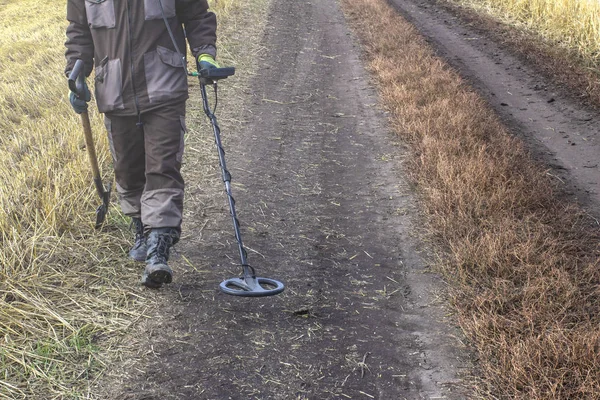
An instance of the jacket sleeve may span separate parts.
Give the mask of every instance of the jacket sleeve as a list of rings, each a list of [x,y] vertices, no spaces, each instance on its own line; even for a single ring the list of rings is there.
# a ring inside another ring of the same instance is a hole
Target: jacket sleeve
[[[207,0],[178,0],[177,5],[177,14],[178,18],[184,25],[187,39],[194,58],[201,54],[209,54],[216,58],[216,38],[217,22],[216,15],[212,12],[208,10],[208,5]]]
[[[93,68],[93,64],[94,46],[91,33],[88,24],[84,0],[68,0],[67,5],[67,20],[70,21],[66,31],[67,41],[64,43],[67,49],[65,53],[66,63],[65,74],[68,74],[72,69],[77,59],[83,60],[85,65],[84,71],[86,77],[90,74]]]

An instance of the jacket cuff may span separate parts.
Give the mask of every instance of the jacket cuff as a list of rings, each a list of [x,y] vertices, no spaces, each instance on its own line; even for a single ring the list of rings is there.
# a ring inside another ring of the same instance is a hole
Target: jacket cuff
[[[215,46],[211,45],[203,45],[199,47],[197,47],[192,49],[192,52],[196,60],[200,54],[208,54],[212,56],[214,58],[216,58],[217,50]]]

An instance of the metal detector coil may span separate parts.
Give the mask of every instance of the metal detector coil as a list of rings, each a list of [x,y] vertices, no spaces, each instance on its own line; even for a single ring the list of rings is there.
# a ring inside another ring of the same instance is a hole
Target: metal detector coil
[[[230,211],[233,223],[240,256],[241,265],[243,269],[243,275],[238,278],[231,278],[224,281],[220,284],[220,288],[224,293],[235,296],[248,297],[260,297],[276,295],[280,293],[284,290],[284,285],[280,282],[276,280],[268,278],[257,277],[254,268],[247,264],[247,253],[243,245],[235,208],[235,201],[232,195],[231,186],[231,175],[227,169],[225,159],[225,152],[222,145],[220,137],[220,129],[218,125],[214,111],[210,109],[205,85],[210,84],[214,87],[215,95],[217,94],[217,81],[225,78],[234,74],[234,68],[212,68],[199,71],[199,77],[203,103],[204,112],[210,120],[212,125],[222,173],[222,177],[229,202]]]
[[[280,282],[271,278],[256,277],[253,268],[247,265],[244,266],[244,276],[237,278],[230,278],[220,283],[220,288],[224,293],[237,296],[248,297],[262,297],[275,295],[281,293],[284,289],[284,285]],[[247,271],[249,269],[252,271]]]

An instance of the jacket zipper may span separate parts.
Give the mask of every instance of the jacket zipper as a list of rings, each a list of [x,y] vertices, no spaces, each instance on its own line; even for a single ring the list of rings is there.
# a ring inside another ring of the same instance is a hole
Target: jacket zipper
[[[131,81],[134,98],[135,107],[138,118],[137,127],[142,126],[140,109],[138,96],[135,83],[134,74],[134,51],[133,42],[132,25],[132,21],[130,12],[131,8],[131,0],[127,0],[126,7],[127,5],[128,28],[129,34],[129,38],[130,56],[131,60],[130,64],[131,74]]]

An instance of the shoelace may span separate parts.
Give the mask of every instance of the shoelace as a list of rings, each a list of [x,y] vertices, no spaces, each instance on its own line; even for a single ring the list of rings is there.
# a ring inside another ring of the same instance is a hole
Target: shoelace
[[[170,235],[160,235],[158,238],[157,243],[152,255],[165,261],[168,259],[169,253],[169,248],[173,240]]]

